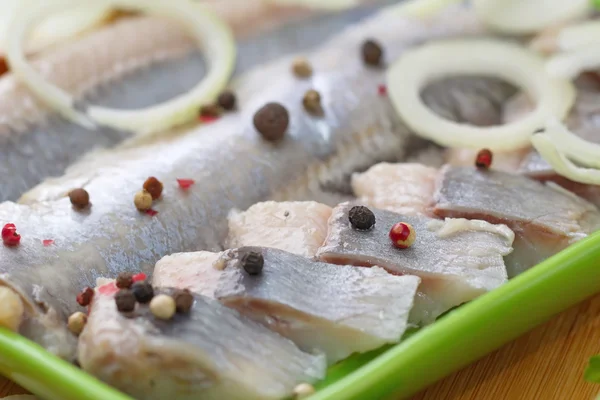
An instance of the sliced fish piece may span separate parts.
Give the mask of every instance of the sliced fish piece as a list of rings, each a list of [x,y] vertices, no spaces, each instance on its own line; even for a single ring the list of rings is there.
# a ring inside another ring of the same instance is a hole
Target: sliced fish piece
[[[363,173],[353,175],[352,180],[353,189],[360,202],[372,207],[407,215],[427,214],[432,201],[435,183],[438,171],[437,169],[419,164],[401,164],[379,163]]]
[[[317,253],[319,259],[326,262],[369,267],[379,266],[394,274],[407,274],[419,276],[422,280],[410,321],[420,325],[433,322],[435,318],[452,307],[459,305],[499,286],[508,280],[503,258],[510,253],[514,234],[504,225],[492,225],[483,221],[450,220],[442,221],[419,215],[413,216],[403,215],[388,211],[371,208],[376,218],[375,226],[369,231],[359,231],[352,229],[348,220],[348,212],[354,203],[344,203],[334,208],[329,224],[328,235],[324,245]],[[416,232],[416,241],[410,248],[401,250],[394,247],[388,236],[390,228],[397,222],[405,222],[410,224]]]
[[[436,189],[434,213],[441,217],[449,217],[482,219],[492,223],[501,223],[507,225],[516,233],[515,250],[507,260],[507,267],[511,277],[527,269],[563,249],[572,243],[585,237],[600,225],[600,213],[594,205],[556,185],[541,183],[520,175],[491,170],[483,171],[473,168],[448,166],[441,170]]]
[[[471,12],[458,8],[425,21],[403,19],[396,14],[383,12],[347,29],[307,55],[315,72],[310,80],[298,80],[290,74],[290,58],[262,66],[244,75],[233,87],[238,96],[240,112],[229,114],[211,125],[186,127],[173,131],[173,136],[153,143],[96,154],[71,167],[63,177],[47,181],[22,197],[25,204],[0,203],[0,223],[14,222],[22,238],[19,248],[0,247],[0,273],[5,284],[20,293],[29,310],[27,321],[40,321],[43,315],[55,314],[58,320],[79,309],[74,297],[83,286],[92,286],[98,276],[115,277],[119,272],[141,270],[149,274],[160,258],[171,253],[202,250],[221,251],[228,231],[227,217],[232,208],[243,210],[258,202],[271,199],[294,200],[311,200],[334,204],[340,198],[326,191],[326,185],[381,160],[404,158],[412,137],[386,98],[378,94],[377,87],[384,79],[384,70],[365,67],[358,55],[361,44],[366,37],[374,37],[384,45],[391,61],[408,46],[433,38],[481,33],[482,29]],[[273,101],[283,104],[290,112],[291,122],[285,139],[275,144],[263,140],[252,125],[253,114],[260,106]],[[166,186],[161,200],[154,203],[155,217],[139,213],[132,204],[134,195],[149,176],[157,176]],[[322,93],[324,113],[322,117],[311,116],[302,109],[301,97],[309,87]],[[75,187],[83,187],[89,192],[92,206],[81,212],[74,210],[65,194]],[[40,329],[27,332],[29,337],[45,345],[52,340],[63,342],[51,329]],[[176,183],[177,178],[193,178],[196,183],[184,192]],[[55,240],[45,247],[43,240]]]
[[[331,207],[315,202],[279,202],[269,201],[255,204],[244,212],[234,211],[229,215],[229,232],[225,247],[232,248],[247,246],[259,246],[276,248],[307,257],[314,257],[318,248],[322,245],[327,233],[327,221],[331,214]]]
[[[290,395],[297,384],[305,382],[313,383],[325,376],[325,357],[321,355],[312,355],[302,352],[290,341],[211,299],[196,295],[190,314],[177,314],[170,320],[158,320],[150,311],[148,305],[138,304],[132,316],[118,313],[113,295],[102,295],[96,294],[86,326],[80,337],[78,348],[78,357],[81,367],[106,382],[139,399],[209,399],[213,400],[232,399],[269,399],[278,400]],[[155,292],[171,294],[170,289],[162,289]]]
[[[158,286],[178,284],[208,296],[214,296],[224,304],[261,323],[293,341],[304,351],[325,353],[330,365],[356,352],[363,352],[375,349],[385,344],[399,341],[407,326],[408,317],[420,279],[414,276],[392,276],[380,268],[365,269],[316,262],[304,257],[273,248],[243,247],[220,255],[205,252],[176,255],[164,258],[156,264],[153,283]],[[238,259],[248,251],[260,252],[265,259],[262,274],[255,276],[248,275],[238,264]]]

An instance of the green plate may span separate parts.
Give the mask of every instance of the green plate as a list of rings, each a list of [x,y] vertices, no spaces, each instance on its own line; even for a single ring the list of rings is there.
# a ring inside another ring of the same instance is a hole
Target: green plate
[[[326,380],[317,385],[318,391],[310,400],[378,399],[394,394],[400,397],[408,397],[435,381],[483,356],[548,319],[553,315],[600,291],[600,282],[597,262],[600,258],[600,232],[576,244],[519,276],[497,289],[451,312],[430,326],[407,335],[400,344],[364,354],[354,356],[331,368]],[[0,372],[42,398],[52,400],[124,400],[128,397],[64,361],[50,354],[36,344],[14,333],[0,329]]]

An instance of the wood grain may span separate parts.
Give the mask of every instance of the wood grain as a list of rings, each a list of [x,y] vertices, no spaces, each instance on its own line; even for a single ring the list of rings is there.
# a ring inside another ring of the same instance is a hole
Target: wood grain
[[[583,372],[591,355],[600,354],[600,294],[560,314],[550,321],[466,368],[453,374],[416,396],[413,400],[567,400],[591,400],[600,390],[600,385],[589,384],[583,380]],[[23,389],[8,380],[0,378],[0,398],[7,395],[26,393]]]

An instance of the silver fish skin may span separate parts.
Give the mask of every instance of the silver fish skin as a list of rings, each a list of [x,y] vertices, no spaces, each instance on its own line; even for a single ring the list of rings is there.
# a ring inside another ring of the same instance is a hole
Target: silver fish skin
[[[128,109],[148,106],[165,101],[190,89],[206,74],[204,59],[195,43],[177,23],[157,17],[136,17],[123,19],[80,38],[39,55],[34,61],[34,66],[47,80],[69,92],[78,100],[82,109],[91,103],[112,107]],[[131,133],[102,127],[87,129],[62,118],[43,104],[11,73],[0,77],[0,201],[16,200],[27,190],[49,177],[62,175],[68,166],[79,160],[82,154],[95,149],[110,148],[131,137]],[[284,8],[257,3],[226,7],[215,2],[212,7],[231,27],[238,38],[237,75],[255,66],[293,52],[309,49],[319,44],[332,34],[369,13],[373,8],[352,10],[341,15],[321,15],[306,21],[311,12],[292,7]],[[248,11],[241,15],[241,8]]]
[[[196,280],[186,280],[186,285],[192,290],[201,289],[204,295],[213,296],[223,303],[293,341],[303,350],[310,353],[325,352],[329,364],[333,364],[356,352],[363,352],[375,349],[385,344],[398,342],[407,327],[407,320],[420,279],[414,276],[393,276],[378,268],[367,269],[316,262],[305,257],[273,248],[255,247],[244,247],[227,251],[218,260],[199,253],[198,263],[190,265],[190,256],[184,256],[187,265],[185,275],[189,278],[192,273],[201,281],[198,285],[188,286]],[[154,278],[154,284],[180,283],[182,279],[171,271],[179,265],[178,255],[159,261]],[[264,259],[264,265],[261,275],[250,276],[239,264],[239,259],[247,252],[260,253]],[[219,262],[223,263],[224,269],[217,272],[211,271]]]
[[[340,198],[324,190],[329,182],[335,182],[356,170],[381,160],[402,158],[410,152],[410,132],[399,119],[386,98],[378,95],[377,87],[384,79],[384,70],[365,67],[358,56],[360,46],[365,37],[375,37],[387,50],[391,61],[408,46],[439,37],[474,34],[482,32],[473,13],[458,8],[427,21],[408,20],[383,12],[347,29],[307,56],[316,71],[310,80],[298,80],[289,73],[290,58],[263,66],[246,74],[233,87],[238,96],[240,112],[230,114],[211,125],[184,127],[166,139],[137,147],[97,153],[71,167],[63,177],[46,181],[24,196],[22,205],[9,202],[0,204],[0,223],[14,222],[22,238],[18,248],[0,247],[0,273],[5,284],[20,293],[29,306],[26,320],[37,322],[50,311],[60,319],[80,308],[75,301],[78,291],[85,286],[93,286],[97,277],[113,277],[123,271],[151,273],[156,261],[171,253],[203,250],[220,251],[227,235],[227,216],[232,209],[246,209],[254,203],[268,199],[313,200],[335,203]],[[277,143],[265,142],[256,132],[252,124],[252,116],[258,108],[272,101],[283,103],[291,115],[291,123],[285,139]],[[163,197],[153,205],[158,214],[153,217],[137,212],[132,199],[149,175],[158,177],[165,185]],[[309,88],[316,88],[323,97],[324,117],[312,117],[301,106],[302,95]],[[84,187],[90,194],[92,206],[80,212],[73,209],[66,194],[75,187]],[[47,347],[64,340],[57,332],[42,328],[23,333]],[[177,178],[192,178],[197,183],[184,192],[176,183]],[[43,240],[55,240],[51,246],[43,246]]]
[[[565,248],[570,244],[583,238],[600,226],[600,213],[594,205],[553,183],[544,184],[520,175],[491,170],[481,171],[475,168],[446,166],[440,172],[436,187],[434,213],[441,217],[453,217],[482,219],[492,223],[502,223],[510,227],[516,234],[514,246],[515,250],[506,260],[510,278],[518,274]]]
[[[507,281],[507,274],[503,258],[512,251],[513,233],[505,226],[496,227],[485,223],[478,225],[465,224],[452,226],[456,221],[442,221],[421,215],[403,215],[370,207],[376,218],[375,226],[370,231],[358,231],[351,228],[348,218],[348,212],[356,203],[348,202],[335,207],[329,222],[328,236],[324,244],[316,254],[319,259],[326,262],[370,267],[379,266],[394,274],[407,274],[419,276],[422,280],[414,307],[410,316],[410,322],[421,326],[434,321],[436,317],[451,308],[457,306],[499,286]],[[388,237],[390,228],[397,222],[405,222],[410,224],[416,232],[416,241],[410,248],[401,250],[395,247]]]
[[[324,377],[326,368],[324,355],[313,355],[302,352],[290,341],[213,300],[196,295],[192,309],[186,314],[177,314],[170,320],[161,320],[153,316],[147,304],[137,304],[135,311],[125,316],[118,312],[115,304],[114,295],[96,294],[85,329],[79,338],[78,357],[82,369],[138,399],[150,400],[171,398],[184,400],[199,398],[213,400],[231,399],[276,400],[289,396],[297,384],[305,382],[312,383]],[[173,290],[161,289],[155,293],[173,294]]]

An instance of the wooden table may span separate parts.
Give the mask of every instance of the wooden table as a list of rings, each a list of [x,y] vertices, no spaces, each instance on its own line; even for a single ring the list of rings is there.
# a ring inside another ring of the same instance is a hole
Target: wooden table
[[[600,385],[589,384],[583,380],[583,372],[590,356],[600,353],[600,294],[562,313],[550,321],[468,367],[444,379],[416,396],[413,400],[592,400],[596,394],[600,392]],[[8,380],[0,378],[0,396],[12,394],[26,393],[23,389]]]

